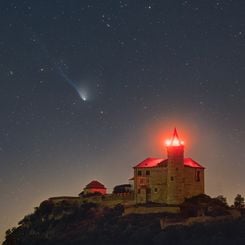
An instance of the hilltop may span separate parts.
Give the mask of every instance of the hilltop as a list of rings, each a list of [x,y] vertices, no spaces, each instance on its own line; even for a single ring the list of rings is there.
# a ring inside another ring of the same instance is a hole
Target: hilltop
[[[127,206],[118,204],[113,207],[106,206],[101,203],[85,202],[77,206],[73,202],[63,201],[56,203],[50,200],[43,201],[35,210],[34,213],[26,216],[19,223],[19,227],[6,231],[6,241],[2,244],[108,244],[194,244],[214,244],[218,243],[229,244],[245,244],[245,238],[244,234],[245,224],[245,218],[236,210],[230,208],[221,201],[215,198],[211,198],[205,195],[201,195],[187,200],[179,207],[181,211],[177,214],[169,213],[148,213],[142,214],[132,213],[126,214]],[[152,203],[144,206],[145,209],[157,206]],[[142,208],[142,206],[135,206],[135,208]]]

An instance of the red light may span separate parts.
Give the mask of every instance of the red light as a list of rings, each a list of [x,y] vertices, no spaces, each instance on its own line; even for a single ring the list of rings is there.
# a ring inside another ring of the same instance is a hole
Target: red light
[[[174,132],[172,138],[165,141],[166,146],[179,146],[184,145],[184,141],[180,140],[176,129],[175,127]]]

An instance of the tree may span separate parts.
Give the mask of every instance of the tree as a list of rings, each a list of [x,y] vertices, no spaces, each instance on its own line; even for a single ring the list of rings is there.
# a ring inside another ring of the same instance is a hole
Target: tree
[[[234,200],[234,207],[237,208],[243,208],[244,206],[244,197],[243,197],[239,194],[238,193]]]
[[[222,196],[224,195],[220,195],[215,198],[215,199],[219,200],[219,201],[227,206],[227,201],[226,197]]]

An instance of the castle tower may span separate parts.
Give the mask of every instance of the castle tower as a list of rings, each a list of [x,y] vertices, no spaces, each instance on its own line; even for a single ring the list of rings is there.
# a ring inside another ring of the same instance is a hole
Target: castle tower
[[[167,203],[170,204],[179,204],[183,202],[184,200],[184,142],[180,140],[176,128],[175,128],[171,139],[166,141],[167,152],[168,158],[168,165],[167,186]]]

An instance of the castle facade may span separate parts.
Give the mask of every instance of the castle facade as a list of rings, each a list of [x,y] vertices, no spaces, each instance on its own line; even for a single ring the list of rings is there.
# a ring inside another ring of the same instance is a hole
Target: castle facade
[[[177,205],[182,203],[184,199],[204,193],[204,167],[192,159],[184,157],[184,142],[180,140],[176,129],[175,128],[172,138],[166,142],[167,154],[167,159],[157,158],[147,158],[134,167],[134,188],[135,202],[138,203],[149,203],[147,202],[161,203],[173,205]]]

